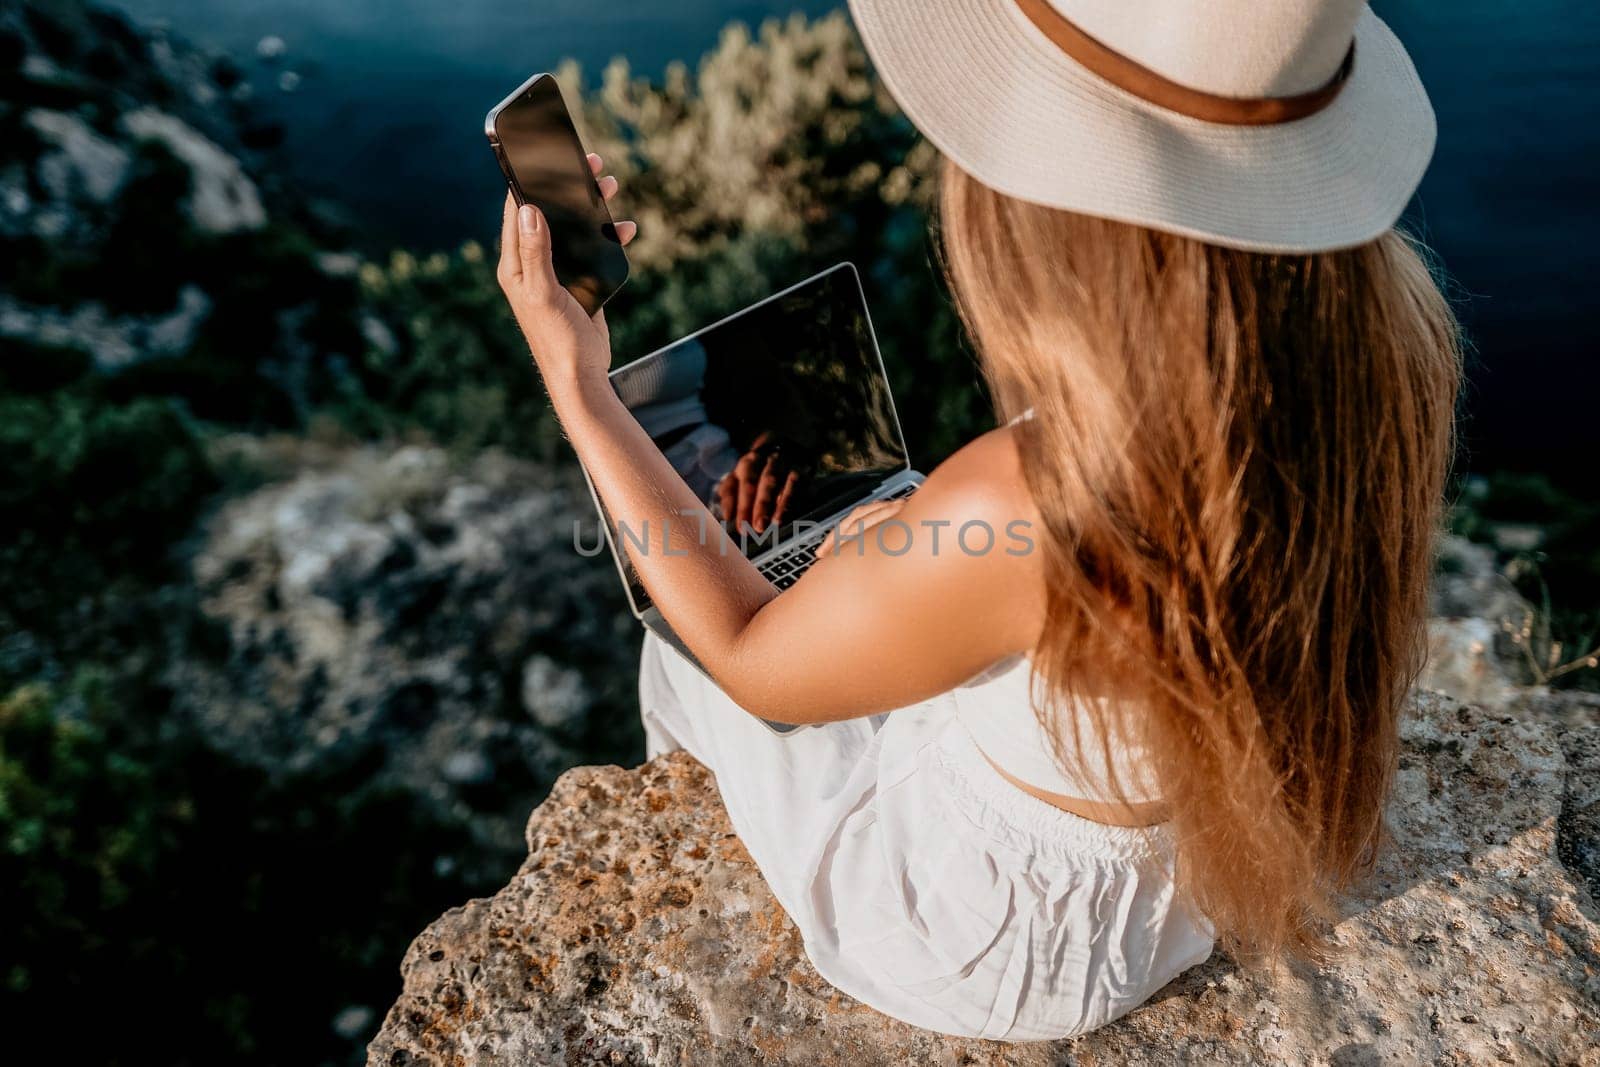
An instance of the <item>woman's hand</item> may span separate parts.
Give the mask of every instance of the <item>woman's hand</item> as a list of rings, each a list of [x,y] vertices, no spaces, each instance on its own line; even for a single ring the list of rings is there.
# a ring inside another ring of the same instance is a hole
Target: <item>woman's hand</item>
[[[527,204],[518,209],[509,192],[504,205],[500,260],[496,275],[553,399],[567,391],[605,377],[610,361],[609,335],[602,311],[591,318],[575,298],[558,282],[552,264],[549,225],[538,208]],[[625,246],[638,232],[632,220],[615,223],[618,241]],[[603,198],[608,201],[618,192],[617,178],[608,175],[597,179]],[[587,157],[593,175],[600,175],[602,158],[592,152]]]
[[[819,543],[815,555],[819,558],[829,554],[837,554],[841,546],[841,538],[849,538],[857,547],[857,555],[864,554],[861,539],[866,531],[892,518],[900,512],[906,503],[906,498],[874,501],[860,505],[847,514]]]
[[[735,535],[746,530],[763,533],[771,526],[779,525],[798,486],[798,474],[783,463],[778,445],[771,440],[771,433],[765,430],[753,442],[731,471],[722,478],[717,488],[719,510]]]

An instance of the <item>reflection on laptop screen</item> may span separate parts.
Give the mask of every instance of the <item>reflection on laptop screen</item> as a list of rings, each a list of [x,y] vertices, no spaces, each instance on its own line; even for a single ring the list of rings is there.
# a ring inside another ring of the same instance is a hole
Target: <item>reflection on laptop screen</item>
[[[617,393],[700,500],[752,558],[795,534],[798,524],[815,524],[871,492],[878,483],[908,466],[857,277],[846,264],[613,373]],[[619,546],[633,551],[626,535],[612,528]],[[641,611],[646,603],[637,582],[632,582]]]

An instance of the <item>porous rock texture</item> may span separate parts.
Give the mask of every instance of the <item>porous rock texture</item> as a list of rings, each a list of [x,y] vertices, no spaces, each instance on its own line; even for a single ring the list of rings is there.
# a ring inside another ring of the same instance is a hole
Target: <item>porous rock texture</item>
[[[404,991],[369,1050],[369,1064],[794,1064],[1427,1063],[1600,1063],[1600,924],[1584,878],[1561,858],[1593,854],[1600,767],[1593,724],[1558,731],[1533,716],[1486,711],[1437,695],[1421,695],[1405,720],[1403,754],[1390,812],[1394,839],[1372,880],[1346,902],[1326,964],[1289,966],[1275,981],[1243,971],[1221,955],[1182,976],[1126,1018],[1086,1037],[1047,1044],[1011,1045],[947,1037],[901,1024],[832,989],[808,964],[797,932],[767,890],[721,809],[712,776],[686,754],[663,756],[636,769],[582,768],[567,773],[528,823],[529,857],[508,887],[445,914],[415,940],[402,965]]]

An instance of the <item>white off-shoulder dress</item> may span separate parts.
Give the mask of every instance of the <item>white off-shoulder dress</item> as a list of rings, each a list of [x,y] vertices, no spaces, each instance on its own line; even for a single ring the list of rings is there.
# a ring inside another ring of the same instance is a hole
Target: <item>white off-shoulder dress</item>
[[[817,971],[839,989],[884,1013],[917,1026],[954,1035],[1015,1040],[1049,1039],[1079,1034],[1120,1017],[1213,950],[1210,926],[1177,899],[1171,836],[1162,828],[1119,828],[1088,821],[1046,804],[1001,778],[984,754],[1021,780],[1037,784],[1021,761],[1056,770],[1029,706],[1029,663],[1018,656],[948,694],[883,715],[775,734],[739,707],[673,648],[647,635],[639,691],[650,756],[684,748],[712,769],[733,826],[802,937]],[[1098,773],[1089,759],[1081,773],[1091,781]]]

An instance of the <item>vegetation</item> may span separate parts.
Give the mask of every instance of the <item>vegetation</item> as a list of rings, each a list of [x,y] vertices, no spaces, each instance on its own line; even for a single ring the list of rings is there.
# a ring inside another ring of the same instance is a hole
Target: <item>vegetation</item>
[[[1600,691],[1600,520],[1600,500],[1579,497],[1540,474],[1502,472],[1464,485],[1451,521],[1454,533],[1499,547],[1505,557],[1504,574],[1534,609],[1524,618],[1504,621],[1513,643],[1522,649],[1530,677],[1539,683]]]
[[[587,110],[587,136],[624,184],[623,207],[640,222],[640,236],[629,251],[644,275],[618,310],[618,358],[636,355],[840,260],[853,260],[860,271],[914,458],[928,467],[992,423],[986,395],[939,275],[929,226],[936,155],[895,107],[871,70],[846,16],[840,12],[809,23],[799,17],[765,23],[754,37],[742,24],[731,25],[692,75],[682,64],[670,66],[661,84],[633,77],[622,59],[608,66]],[[570,90],[576,90],[580,72],[572,66],[560,72]]]
[[[475,888],[434,867],[433,857],[451,847],[448,833],[410,798],[373,792],[348,778],[295,776],[275,781],[161,727],[161,689],[124,672],[86,664],[61,684],[29,683],[0,698],[0,898],[9,930],[0,957],[0,989],[10,1016],[69,1030],[73,1061],[110,1064],[146,1062],[152,1050],[136,1036],[158,1028],[163,1063],[330,1062],[354,1058],[354,1046],[335,1040],[331,1020],[344,1005],[379,1005],[392,998],[396,962],[420,920],[464,900]]]
[[[494,282],[492,265],[481,246],[470,242],[454,255],[436,254],[420,259],[404,250],[393,253],[385,264],[368,263],[359,272],[365,331],[364,345],[327,409],[352,432],[361,437],[420,435],[466,453],[493,446],[547,460],[559,455],[559,433],[535,380],[526,345],[513,323],[502,313],[503,299]]]
[[[163,146],[132,144],[130,176],[110,203],[73,202],[64,234],[0,230],[8,299],[64,315],[90,302],[129,320],[169,312],[189,286],[202,291],[210,308],[183,349],[101,366],[87,346],[0,341],[0,590],[0,896],[9,934],[0,941],[0,978],[11,1016],[73,1025],[75,1053],[118,1063],[142,1052],[125,1038],[163,1019],[182,1031],[166,1041],[173,1062],[340,1062],[357,1060],[363,1032],[335,1033],[329,1022],[344,1006],[388,1004],[407,940],[442,908],[489,888],[435,867],[451,832],[411,798],[369,789],[357,764],[335,774],[268,776],[207,747],[171,721],[167,669],[178,657],[205,654],[185,554],[197,524],[231,486],[212,441],[222,431],[308,432],[315,424],[364,441],[422,437],[467,454],[492,446],[549,461],[566,455],[494,282],[490,251],[474,244],[422,259],[402,250],[349,270],[328,263],[326,234],[283,202],[264,229],[221,235],[196,230],[184,210],[191,175]],[[934,156],[885,97],[842,15],[729,30],[695,70],[675,64],[656,85],[613,62],[590,97],[586,132],[624,182],[622,207],[641,223],[633,278],[610,312],[617,359],[627,360],[844,258],[859,266],[915,459],[925,469],[989,423],[984,392],[937,274],[928,226]],[[153,71],[143,39],[112,15],[85,16],[76,3],[32,1],[0,16],[0,180],[23,174],[30,198],[49,198],[33,171],[44,145],[21,117],[26,107],[70,108],[107,137],[130,102],[176,106],[181,95]],[[1486,537],[1493,524],[1536,522],[1546,531],[1537,571],[1561,597],[1551,616],[1568,646],[1600,617],[1565,605],[1600,605],[1600,511],[1527,479],[1498,481],[1462,511],[1462,530]],[[40,51],[72,77],[25,77],[28,52]],[[226,91],[239,74],[220,63],[211,76]]]
[[[90,1003],[99,1014],[77,1051],[109,1063],[133,1057],[124,1035],[181,1005],[184,1031],[168,1044],[173,1061],[338,1062],[359,1059],[360,1025],[340,1036],[330,1022],[347,1005],[386,1005],[407,940],[442,908],[489,888],[434,862],[462,845],[416,798],[372,789],[359,760],[335,774],[265,774],[205,745],[171,714],[170,668],[180,658],[212,654],[187,571],[194,530],[236,480],[214,438],[233,432],[327,433],[365,440],[428,439],[467,455],[492,446],[546,461],[569,462],[481,246],[421,258],[401,250],[350,269],[327,260],[328,238],[290,204],[278,203],[266,228],[218,235],[195,227],[185,208],[193,177],[163,144],[128,142],[128,174],[110,201],[65,200],[66,229],[0,230],[0,253],[16,265],[5,298],[63,317],[93,302],[114,322],[152,321],[198,289],[208,308],[184,346],[108,363],[93,345],[0,341],[0,506],[22,519],[0,529],[0,894],[14,933],[0,949],[2,993],[15,1015],[60,1021]],[[618,360],[630,358],[847,257],[859,264],[919,461],[928,466],[986,422],[982,391],[932,267],[925,206],[932,159],[874,82],[843,17],[728,31],[695,73],[677,65],[659,87],[609,67],[587,121],[627,188],[625,207],[642,221],[634,277],[611,311]],[[176,108],[183,94],[150,77],[141,39],[115,19],[86,21],[75,4],[31,2],[0,21],[0,78],[5,88],[0,180],[21,179],[38,204],[61,194],[40,184],[36,163],[49,148],[22,117],[24,107],[67,108],[113,140],[123,110],[150,102]],[[43,85],[20,62],[31,50],[78,74]],[[226,89],[231,67],[211,72]]]
[[[764,24],[754,38],[742,24],[731,25],[694,73],[674,63],[660,84],[633,77],[622,59],[607,66],[596,92],[582,92],[582,71],[569,63],[560,73],[571,99],[587,99],[585,137],[623,182],[619,209],[638,220],[641,234],[629,248],[634,274],[608,311],[616,361],[632,359],[843,259],[854,261],[861,273],[914,458],[929,467],[989,424],[990,414],[976,368],[935,268],[928,213],[934,157],[877,83],[845,17],[840,13],[809,23],[800,18]],[[360,434],[417,430],[463,449],[495,444],[546,458],[557,453],[557,439],[529,370],[525,346],[501,312],[489,251],[471,243],[454,254],[417,258],[402,252],[361,271],[368,337],[337,406],[341,417]]]

